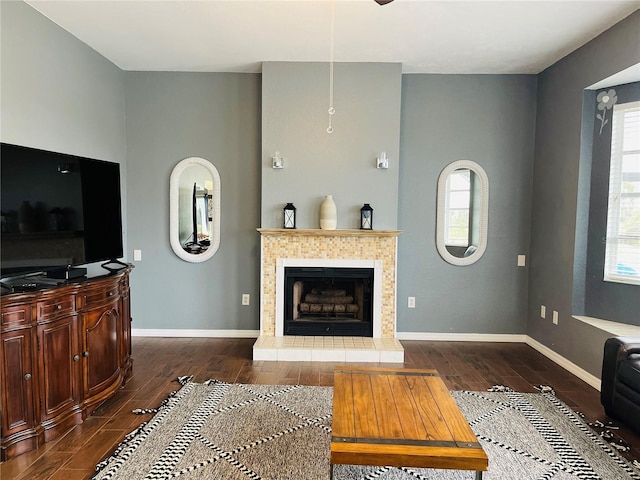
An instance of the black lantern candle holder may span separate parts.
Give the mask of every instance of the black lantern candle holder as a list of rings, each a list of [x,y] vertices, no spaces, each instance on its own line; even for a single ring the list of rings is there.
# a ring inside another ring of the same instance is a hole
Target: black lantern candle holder
[[[360,216],[360,229],[365,230],[372,230],[373,222],[373,210],[370,205],[365,203],[363,207],[360,210],[361,215]]]
[[[296,207],[291,203],[287,203],[283,210],[284,214],[284,229],[296,229]]]

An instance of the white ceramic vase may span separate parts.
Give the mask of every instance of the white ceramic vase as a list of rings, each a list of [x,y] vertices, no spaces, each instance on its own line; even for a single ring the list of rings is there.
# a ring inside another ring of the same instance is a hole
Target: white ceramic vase
[[[335,203],[331,195],[327,195],[321,204],[320,209],[320,228],[324,230],[335,230],[337,225],[337,212]]]

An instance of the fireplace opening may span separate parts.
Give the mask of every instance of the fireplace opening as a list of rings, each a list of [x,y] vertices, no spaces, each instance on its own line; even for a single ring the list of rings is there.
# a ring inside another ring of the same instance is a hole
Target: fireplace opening
[[[374,268],[302,267],[286,267],[284,274],[285,279],[284,312],[284,335],[334,336],[352,336],[373,337],[373,290]]]

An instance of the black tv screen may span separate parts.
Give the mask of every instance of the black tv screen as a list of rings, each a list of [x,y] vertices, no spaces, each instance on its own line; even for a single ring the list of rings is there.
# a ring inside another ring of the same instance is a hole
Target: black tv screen
[[[1,143],[0,148],[1,276],[7,276],[117,259],[123,256],[122,226],[119,163],[110,162],[9,144]]]

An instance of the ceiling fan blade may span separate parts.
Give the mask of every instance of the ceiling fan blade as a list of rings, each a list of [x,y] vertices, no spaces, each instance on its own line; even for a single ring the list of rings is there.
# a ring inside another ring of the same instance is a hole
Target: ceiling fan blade
[[[382,6],[392,2],[394,0],[374,0],[376,3]]]

